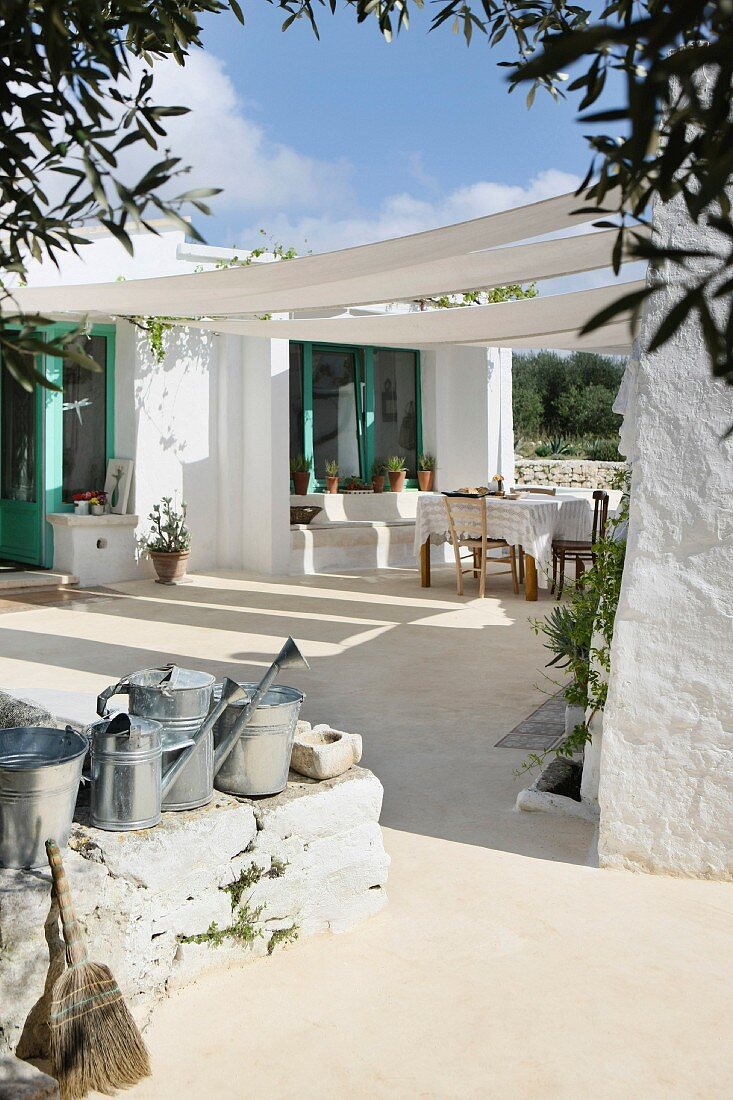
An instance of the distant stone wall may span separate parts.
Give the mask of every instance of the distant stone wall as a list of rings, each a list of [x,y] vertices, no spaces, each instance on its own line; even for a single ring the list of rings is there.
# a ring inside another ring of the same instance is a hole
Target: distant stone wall
[[[526,484],[595,489],[610,489],[617,471],[624,469],[625,464],[620,462],[601,462],[578,458],[562,459],[530,459],[515,458],[515,478],[518,485]]]

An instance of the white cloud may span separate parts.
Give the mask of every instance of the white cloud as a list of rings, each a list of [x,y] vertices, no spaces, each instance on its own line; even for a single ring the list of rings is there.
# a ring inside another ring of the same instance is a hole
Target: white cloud
[[[201,51],[192,53],[184,68],[172,63],[159,63],[154,66],[154,95],[157,102],[188,106],[191,113],[167,121],[168,138],[165,143],[193,169],[180,190],[195,186],[214,186],[223,188],[223,193],[211,204],[218,214],[278,208],[293,210],[321,211],[349,201],[349,167],[344,160],[321,161],[271,139],[262,126],[246,117],[243,104],[221,61],[214,55]]]
[[[279,241],[303,250],[305,240],[309,249],[320,252],[404,235],[474,218],[512,207],[538,201],[576,189],[580,181],[578,177],[563,171],[550,169],[538,173],[525,187],[486,180],[457,188],[434,200],[404,192],[386,197],[375,211],[357,210],[353,213],[334,217],[327,213],[315,212],[293,217],[288,214],[280,214],[268,220],[267,229]],[[239,236],[239,244],[251,240],[255,228],[248,225]]]

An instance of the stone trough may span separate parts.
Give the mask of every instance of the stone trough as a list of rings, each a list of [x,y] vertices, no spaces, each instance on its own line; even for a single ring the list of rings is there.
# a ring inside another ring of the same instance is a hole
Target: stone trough
[[[385,854],[379,822],[383,790],[380,781],[366,769],[353,767],[338,777],[320,783],[291,772],[286,790],[277,797],[240,801],[216,792],[212,802],[200,810],[164,814],[160,825],[150,830],[122,833],[96,830],[87,823],[85,810],[78,808],[64,860],[77,913],[86,933],[91,957],[110,965],[137,1020],[144,1024],[158,998],[214,968],[244,963],[267,955],[298,938],[321,932],[342,932],[384,907],[389,857]],[[57,907],[51,896],[50,871],[0,870],[0,1052],[15,1052],[22,1058],[45,1056],[48,1038],[47,1024],[49,991],[64,964]]]

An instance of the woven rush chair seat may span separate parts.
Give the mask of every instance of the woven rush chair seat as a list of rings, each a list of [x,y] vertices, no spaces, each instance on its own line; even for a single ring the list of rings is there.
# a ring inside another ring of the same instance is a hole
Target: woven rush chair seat
[[[515,594],[519,593],[519,587],[515,547],[508,544],[505,539],[491,539],[487,531],[487,504],[485,496],[474,499],[444,497],[450,533],[450,542],[454,549],[458,595],[464,595],[463,576],[471,572],[479,581],[479,598],[485,598],[487,567],[489,561],[488,552],[495,549],[508,549],[508,555],[503,555],[503,559],[509,562],[508,568],[496,570],[496,574],[511,572]],[[472,550],[472,565],[467,569],[463,568],[460,551],[463,547]]]

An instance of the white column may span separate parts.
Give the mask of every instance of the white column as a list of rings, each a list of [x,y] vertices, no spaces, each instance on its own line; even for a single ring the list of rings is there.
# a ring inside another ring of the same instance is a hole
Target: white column
[[[642,320],[639,356],[633,355],[623,389],[626,417],[621,444],[634,461],[627,556],[611,654],[611,671],[601,753],[599,858],[602,865],[700,876],[731,877],[733,871],[733,439],[721,439],[733,421],[733,389],[713,380],[697,317],[691,316],[671,340],[652,355],[644,351],[663,314],[687,289],[682,285],[656,294]],[[691,224],[681,200],[655,207],[654,225],[662,245],[711,246],[712,230]]]
[[[495,473],[502,472],[509,485],[513,484],[513,429],[511,383],[511,350],[455,346],[448,346],[422,351],[423,449],[436,455],[438,468],[436,484],[443,489],[486,484]]]
[[[289,488],[289,345],[287,341],[243,337],[241,344],[243,389],[240,421],[236,429],[242,441],[242,475],[231,489],[239,494],[242,504],[242,527],[236,548],[237,566],[243,569],[269,574],[288,573],[290,560]]]

